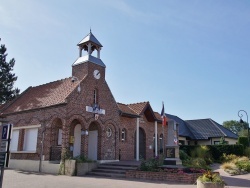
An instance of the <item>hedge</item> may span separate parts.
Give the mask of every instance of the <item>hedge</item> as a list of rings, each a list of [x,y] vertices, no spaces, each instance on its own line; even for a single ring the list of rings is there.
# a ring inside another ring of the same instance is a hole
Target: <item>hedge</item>
[[[243,145],[244,147],[245,148],[249,146],[249,144],[248,137],[238,137],[238,143]]]
[[[244,152],[244,146],[242,145],[207,145],[214,160],[219,160],[223,153],[228,154],[234,154],[238,156],[243,156]],[[181,147],[180,145],[180,150],[182,150],[188,154],[190,157],[191,155],[191,151],[198,147],[201,147],[198,145],[192,146],[186,145],[182,145]]]

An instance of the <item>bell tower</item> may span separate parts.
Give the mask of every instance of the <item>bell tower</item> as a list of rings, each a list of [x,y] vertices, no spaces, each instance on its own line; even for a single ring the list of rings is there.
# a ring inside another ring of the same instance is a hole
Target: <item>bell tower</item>
[[[106,66],[105,65],[100,58],[100,52],[102,47],[104,47],[101,44],[92,33],[90,29],[90,33],[80,41],[77,45],[79,48],[79,56],[77,60],[73,63],[72,68],[72,76],[76,77],[81,80],[81,79],[89,73],[89,64],[93,64],[96,66],[101,68],[105,70]],[[95,50],[96,52],[96,56],[92,55]],[[85,54],[82,53],[86,52],[85,53]]]

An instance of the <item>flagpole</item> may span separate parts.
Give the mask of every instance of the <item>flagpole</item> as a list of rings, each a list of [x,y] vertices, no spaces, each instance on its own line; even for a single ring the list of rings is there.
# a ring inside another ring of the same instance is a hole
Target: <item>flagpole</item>
[[[163,129],[163,155],[165,159],[165,143],[164,130],[164,125],[162,125]]]
[[[163,155],[165,159],[165,142],[164,129],[164,121],[165,111],[164,107],[164,103],[162,100],[162,110],[161,114],[162,118],[162,122],[163,136]]]

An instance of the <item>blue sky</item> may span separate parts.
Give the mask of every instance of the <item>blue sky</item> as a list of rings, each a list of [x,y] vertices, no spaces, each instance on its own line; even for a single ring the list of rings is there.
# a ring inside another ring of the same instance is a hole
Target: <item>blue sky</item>
[[[69,1],[49,0],[1,0],[0,7],[0,31],[1,43],[5,44],[8,49],[8,59],[14,57],[16,61],[14,71],[19,78],[15,85],[23,91],[30,86],[36,86],[71,76],[71,66],[78,56],[78,49],[76,45],[80,40],[88,34],[91,26],[92,32],[102,44],[101,58],[106,65],[106,80],[117,102],[128,104],[138,102],[149,101],[154,111],[160,112],[162,107],[162,100],[165,104],[165,112],[176,115],[185,120],[211,118],[219,123],[228,120],[238,120],[237,111],[243,109],[250,114],[250,26],[250,0],[208,0],[204,1],[196,0],[161,0],[157,1],[149,0],[73,0]]]

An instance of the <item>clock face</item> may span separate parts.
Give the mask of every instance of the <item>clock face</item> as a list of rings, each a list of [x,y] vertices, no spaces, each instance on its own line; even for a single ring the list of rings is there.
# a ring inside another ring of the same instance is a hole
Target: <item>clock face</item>
[[[99,79],[100,79],[101,75],[99,70],[94,70],[93,74],[94,76],[94,78]]]

